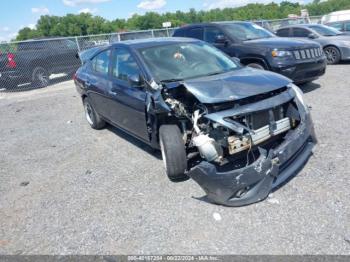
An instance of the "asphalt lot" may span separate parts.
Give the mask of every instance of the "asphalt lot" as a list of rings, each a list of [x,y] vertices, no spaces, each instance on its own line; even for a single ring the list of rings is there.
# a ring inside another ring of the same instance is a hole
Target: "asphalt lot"
[[[307,102],[311,105],[319,143],[312,158],[298,175],[263,202],[240,208],[230,208],[210,204],[200,200],[204,193],[196,183],[190,180],[182,183],[171,183],[166,177],[159,154],[152,153],[147,146],[111,127],[101,131],[92,130],[84,118],[81,102],[71,81],[63,83],[44,89],[18,93],[0,93],[0,254],[346,254],[350,255],[350,161],[348,157],[350,153],[350,64],[329,66],[326,75],[314,83],[304,87]]]

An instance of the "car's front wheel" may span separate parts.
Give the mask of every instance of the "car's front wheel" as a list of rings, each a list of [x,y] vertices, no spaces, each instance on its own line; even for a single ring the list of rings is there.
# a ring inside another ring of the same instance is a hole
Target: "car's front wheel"
[[[85,114],[86,119],[90,125],[93,129],[99,130],[105,127],[106,123],[98,114],[94,109],[89,98],[87,96],[83,101],[84,106]]]
[[[187,166],[187,159],[185,147],[182,135],[178,126],[174,125],[162,125],[159,130],[159,139],[162,156],[167,175],[170,180],[174,182],[181,181],[188,179],[188,177],[185,173]]]

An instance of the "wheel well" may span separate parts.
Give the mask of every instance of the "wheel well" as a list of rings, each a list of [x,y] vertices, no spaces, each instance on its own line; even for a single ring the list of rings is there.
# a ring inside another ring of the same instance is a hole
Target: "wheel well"
[[[244,59],[241,59],[241,63],[245,65],[251,64],[252,63],[256,63],[261,65],[266,69],[268,69],[269,68],[267,64],[263,59],[255,58],[248,58]]]
[[[333,47],[336,48],[340,53],[340,49],[336,46],[331,44],[326,46],[325,47],[324,45],[323,50],[329,47]]]
[[[45,62],[41,60],[35,60],[30,63],[30,67],[32,68],[32,72],[36,69],[34,68],[41,67],[45,69],[45,70],[49,71],[47,67],[45,66]]]

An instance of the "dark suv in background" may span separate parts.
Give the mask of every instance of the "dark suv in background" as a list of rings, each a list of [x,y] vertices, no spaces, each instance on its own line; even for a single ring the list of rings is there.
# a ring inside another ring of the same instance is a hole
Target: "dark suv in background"
[[[75,73],[81,64],[80,60],[76,58],[78,47],[74,41],[67,39],[57,39],[53,40],[33,40],[21,42],[17,44],[8,45],[8,51],[4,45],[0,54],[0,88],[11,88],[15,87],[19,84],[30,83],[36,87],[44,87],[50,84],[50,74],[61,74],[61,73],[69,75]]]
[[[213,23],[207,23],[190,25],[177,29],[174,33],[173,37],[188,37],[203,40],[210,43],[230,56],[240,58],[241,64],[260,69],[268,70],[279,73],[288,77],[297,83],[303,83],[312,81],[325,74],[326,64],[326,60],[321,47],[318,43],[308,40],[288,39],[277,37],[272,33],[256,24],[248,22],[217,22]],[[300,54],[304,52],[310,55],[304,57]]]

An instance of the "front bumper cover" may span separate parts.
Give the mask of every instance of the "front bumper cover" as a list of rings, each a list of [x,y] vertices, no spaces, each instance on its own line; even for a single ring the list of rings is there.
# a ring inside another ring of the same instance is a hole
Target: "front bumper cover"
[[[310,114],[306,114],[303,122],[294,130],[288,132],[285,137],[283,142],[276,148],[272,149],[268,152],[260,148],[260,157],[253,163],[246,167],[227,172],[218,173],[215,166],[208,162],[204,161],[189,171],[188,175],[199,184],[206,193],[209,200],[215,203],[227,206],[242,206],[258,202],[266,198],[272,189],[280,185],[300,170],[312,154],[312,149],[317,142],[312,121]]]
[[[311,59],[307,61],[300,61],[296,63],[287,65],[280,65],[272,68],[273,71],[283,75],[291,79],[296,83],[301,83],[311,81],[316,79],[320,77],[325,74],[327,64],[326,59],[327,58],[323,57],[318,59]]]

